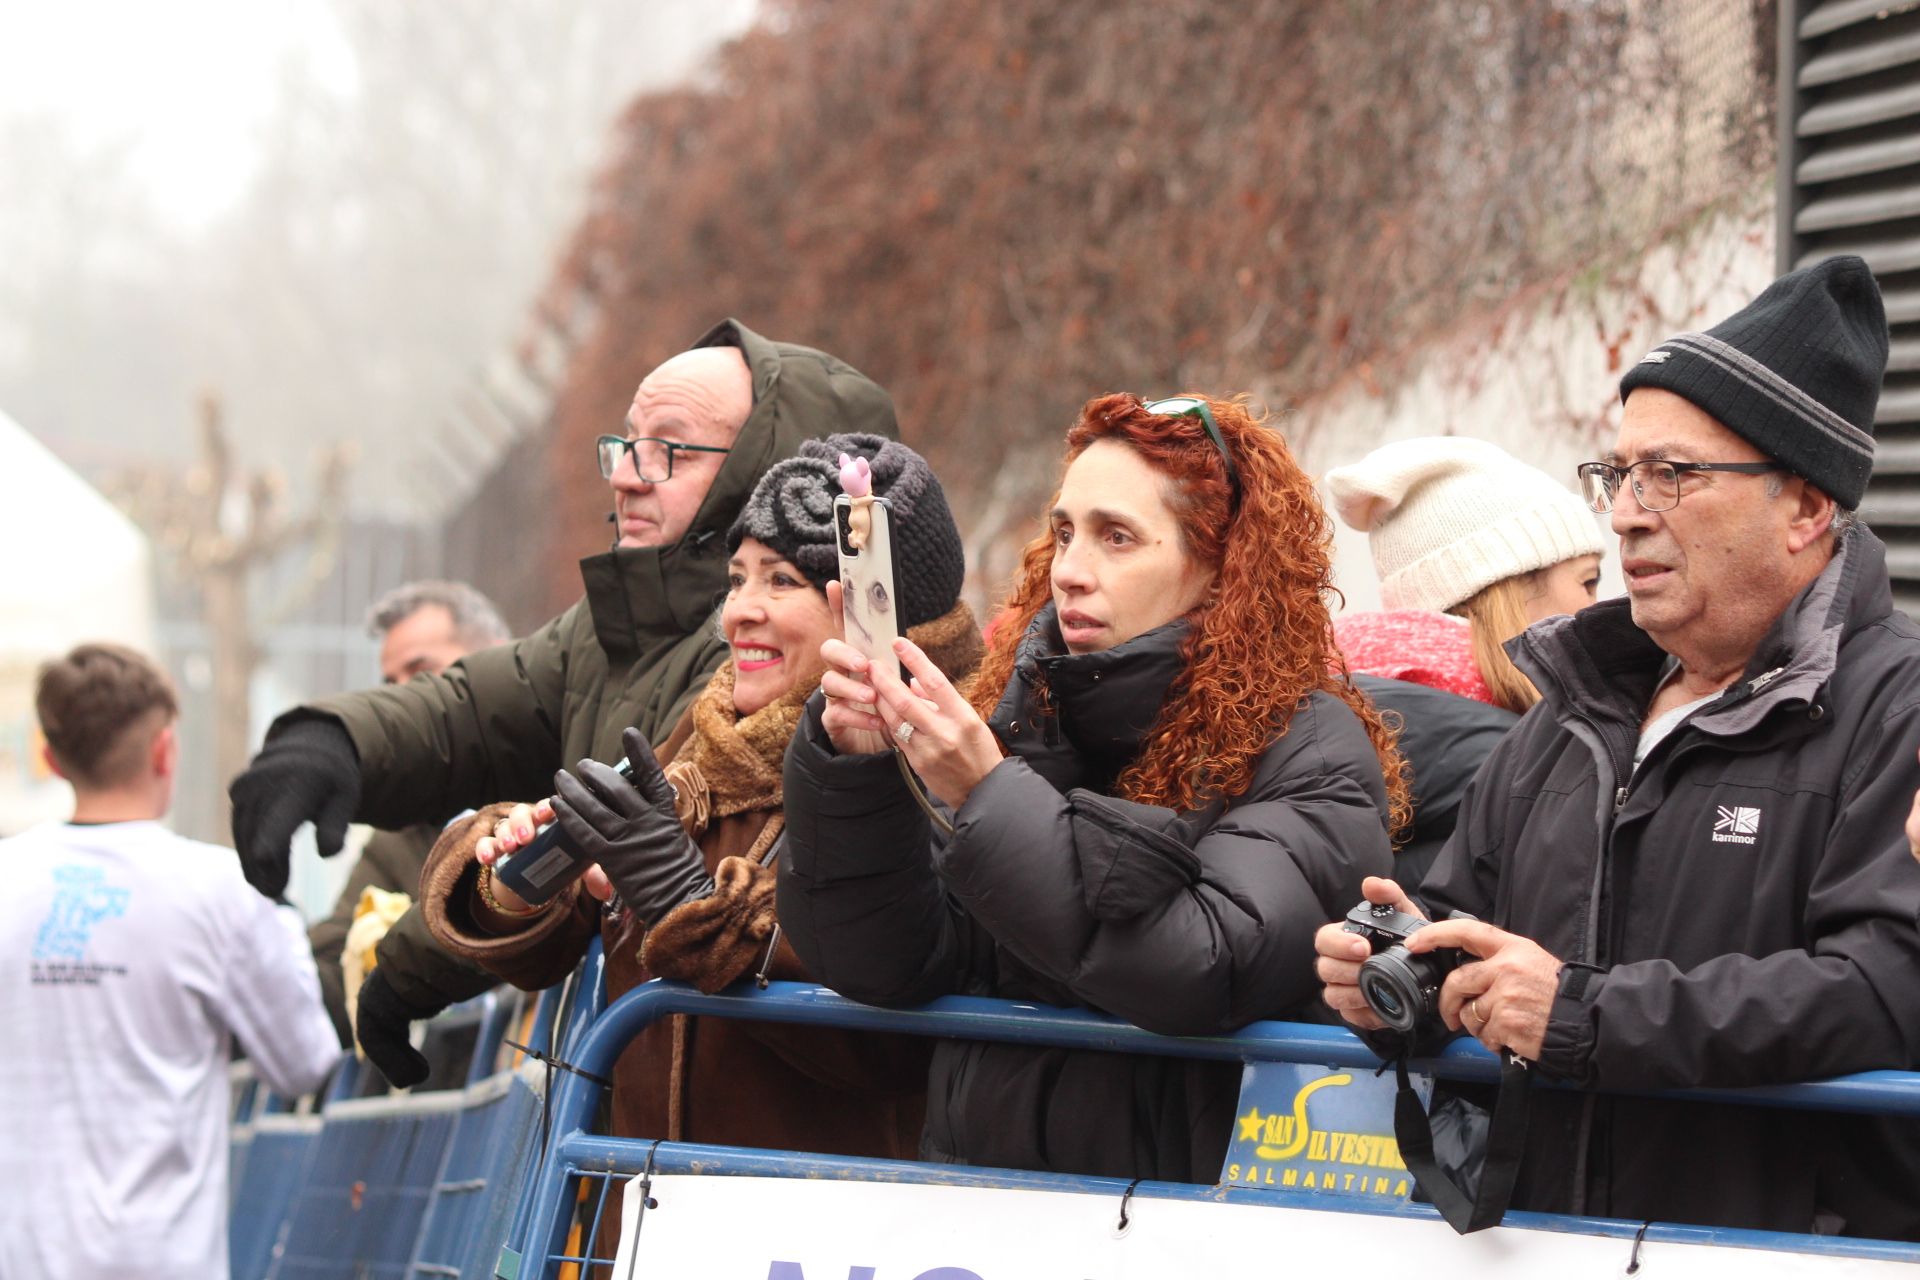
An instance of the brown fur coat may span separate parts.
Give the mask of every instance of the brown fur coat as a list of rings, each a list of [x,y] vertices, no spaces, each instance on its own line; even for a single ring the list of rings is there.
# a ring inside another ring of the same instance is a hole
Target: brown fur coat
[[[717,888],[711,896],[675,908],[648,931],[626,911],[609,919],[577,881],[532,918],[493,913],[477,898],[474,847],[511,805],[492,805],[449,827],[430,854],[421,882],[422,905],[433,934],[445,947],[524,989],[540,989],[558,982],[577,964],[596,930],[604,937],[610,1000],[654,976],[673,977],[713,992],[750,973],[772,980],[809,980],[797,957],[779,936],[774,901],[782,758],[809,689],[796,692],[743,719],[733,712],[731,664],[724,666],[658,751],[680,795],[681,818],[701,848]],[[613,1133],[630,1136],[909,1159],[917,1155],[929,1043],[918,1039],[716,1019],[676,1017],[642,1031],[616,1065],[613,1094]],[[909,634],[956,680],[976,668],[982,647],[972,614],[963,606]]]

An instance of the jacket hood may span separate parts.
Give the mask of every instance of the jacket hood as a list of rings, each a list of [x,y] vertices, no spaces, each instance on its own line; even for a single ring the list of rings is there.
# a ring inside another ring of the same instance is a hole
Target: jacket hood
[[[1700,728],[1732,735],[1750,730],[1768,711],[1789,699],[1810,704],[1833,674],[1842,641],[1852,632],[1886,617],[1893,609],[1884,544],[1863,525],[1850,530],[1823,571],[1791,601],[1756,648],[1741,677],[1693,719]],[[1506,645],[1510,656],[1550,702],[1602,719],[1626,719],[1637,727],[1669,657],[1649,635],[1632,623],[1630,603],[1624,596],[1536,624]]]
[[[726,533],[763,474],[772,464],[794,455],[801,441],[838,432],[862,432],[898,440],[898,426],[891,397],[885,389],[836,356],[805,346],[768,340],[730,317],[706,332],[690,349],[730,346],[742,351],[751,375],[753,407],[686,534],[671,546],[652,548],[617,548],[580,561],[598,639],[609,653],[635,652],[660,635],[687,635],[706,623],[725,587]]]

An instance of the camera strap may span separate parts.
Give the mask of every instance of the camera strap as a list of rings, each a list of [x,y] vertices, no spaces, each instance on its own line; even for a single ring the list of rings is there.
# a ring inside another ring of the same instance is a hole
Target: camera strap
[[[1450,1226],[1463,1235],[1500,1223],[1510,1202],[1524,1146],[1528,1123],[1528,1100],[1531,1078],[1526,1061],[1503,1051],[1501,1078],[1489,1128],[1477,1196],[1469,1197],[1437,1163],[1428,1111],[1410,1082],[1405,1053],[1395,1059],[1398,1088],[1395,1105],[1395,1134],[1403,1160],[1419,1187]]]

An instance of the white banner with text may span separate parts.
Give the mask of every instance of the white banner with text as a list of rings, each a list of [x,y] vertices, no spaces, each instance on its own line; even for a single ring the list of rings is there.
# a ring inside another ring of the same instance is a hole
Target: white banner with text
[[[1461,1238],[1439,1220],[1357,1212],[1131,1197],[1121,1226],[1122,1196],[953,1186],[656,1174],[651,1184],[654,1203],[635,1230],[640,1197],[629,1183],[616,1277],[700,1276],[708,1280],[1163,1280],[1172,1277],[1347,1273],[1372,1261],[1397,1260],[1428,1275],[1567,1280],[1622,1276],[1636,1253],[1633,1239],[1500,1227]],[[1652,1240],[1640,1243],[1634,1280],[1762,1280],[1787,1276],[1913,1280],[1912,1263]]]

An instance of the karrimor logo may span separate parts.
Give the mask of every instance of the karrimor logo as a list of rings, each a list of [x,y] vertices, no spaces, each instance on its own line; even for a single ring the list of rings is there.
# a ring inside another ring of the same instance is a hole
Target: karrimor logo
[[[1756,807],[1734,806],[1716,806],[1717,815],[1712,836],[1713,842],[1751,845],[1756,842],[1758,826],[1761,818],[1761,810]]]

